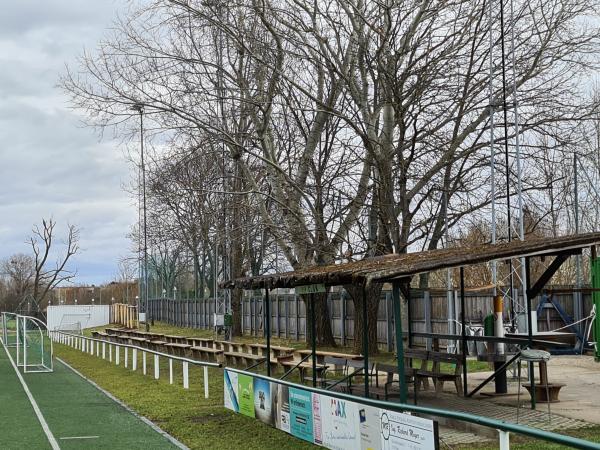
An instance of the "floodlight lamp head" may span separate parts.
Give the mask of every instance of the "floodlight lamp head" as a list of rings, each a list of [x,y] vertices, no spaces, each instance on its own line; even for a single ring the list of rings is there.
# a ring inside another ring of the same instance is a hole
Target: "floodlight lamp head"
[[[144,112],[144,105],[141,103],[135,103],[129,108],[136,111],[141,114]]]

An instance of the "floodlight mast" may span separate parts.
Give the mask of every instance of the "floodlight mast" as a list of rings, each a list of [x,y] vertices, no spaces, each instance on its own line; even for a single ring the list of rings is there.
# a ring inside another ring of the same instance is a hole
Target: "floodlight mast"
[[[140,103],[136,103],[131,108],[139,113],[140,121],[140,160],[142,180],[142,210],[143,220],[142,224],[143,240],[143,266],[142,270],[143,282],[143,288],[140,292],[141,296],[141,302],[144,306],[146,317],[145,316],[146,331],[149,331],[149,317],[148,292],[148,282],[147,261],[148,257],[147,246],[147,219],[146,196],[146,183],[144,153],[144,123],[143,125],[144,106]]]

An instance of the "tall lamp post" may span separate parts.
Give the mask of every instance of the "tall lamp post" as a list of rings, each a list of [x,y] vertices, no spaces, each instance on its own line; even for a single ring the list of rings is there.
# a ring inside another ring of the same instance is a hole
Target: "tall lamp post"
[[[147,224],[146,201],[146,182],[144,156],[144,135],[143,120],[144,108],[142,104],[136,103],[131,108],[139,113],[140,121],[140,158],[142,181],[142,202],[143,220],[142,224],[143,240],[143,266],[142,270],[143,280],[143,288],[140,293],[146,316],[145,319],[146,331],[149,331],[149,323],[148,292],[147,253]]]

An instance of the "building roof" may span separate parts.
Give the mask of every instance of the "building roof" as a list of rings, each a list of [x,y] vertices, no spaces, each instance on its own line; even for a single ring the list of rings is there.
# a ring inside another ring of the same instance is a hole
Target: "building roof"
[[[315,266],[289,272],[241,278],[224,282],[223,286],[227,288],[259,289],[267,287],[272,288],[289,288],[303,285],[320,284],[331,285],[360,284],[390,281],[436,270],[481,264],[494,260],[504,260],[527,256],[536,256],[556,254],[562,251],[579,249],[600,243],[600,232],[551,238],[539,238],[522,241],[518,240],[497,244],[485,244],[474,247],[461,247],[403,254],[393,254],[345,263]]]

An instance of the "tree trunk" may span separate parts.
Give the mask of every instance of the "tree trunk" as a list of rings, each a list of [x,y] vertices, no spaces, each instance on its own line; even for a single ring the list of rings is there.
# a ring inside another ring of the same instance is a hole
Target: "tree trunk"
[[[378,311],[383,285],[380,283],[375,283],[366,289],[367,307],[368,352],[371,356],[379,353],[377,342],[377,321]],[[346,285],[345,288],[353,300],[354,308],[354,339],[353,352],[357,354],[364,354],[363,325],[363,288],[360,286]]]
[[[314,293],[315,305],[315,311],[317,344],[322,346],[333,347],[337,346],[332,332],[331,323],[327,302],[328,293]],[[311,342],[312,336],[312,328],[310,303],[310,295],[302,295],[301,297],[305,304],[306,316],[306,334],[307,342]]]

